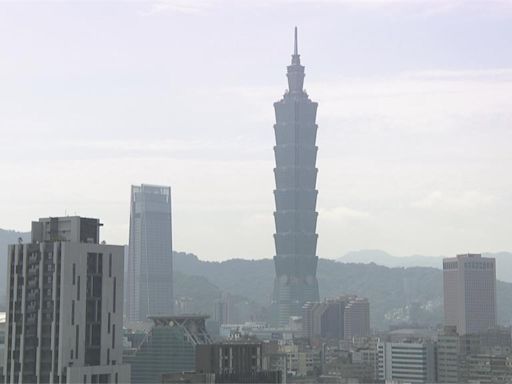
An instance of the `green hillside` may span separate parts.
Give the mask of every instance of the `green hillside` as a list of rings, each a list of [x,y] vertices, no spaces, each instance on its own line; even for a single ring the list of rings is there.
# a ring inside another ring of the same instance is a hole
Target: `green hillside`
[[[383,330],[390,325],[408,321],[408,306],[412,303],[419,303],[421,310],[420,315],[421,321],[428,325],[442,324],[442,270],[426,267],[390,268],[373,264],[342,263],[331,260],[321,259],[318,266],[318,277],[321,297],[332,297],[344,294],[355,294],[370,298],[372,326]],[[208,262],[199,260],[194,254],[175,253],[175,270],[185,275],[201,276],[214,285],[221,291],[228,292],[244,297],[264,307],[270,303],[274,273],[273,261],[269,259],[259,260],[249,260],[235,259],[222,262]],[[501,324],[506,325],[512,324],[512,309],[509,303],[512,302],[512,283],[498,282],[497,286],[498,304],[498,317]]]

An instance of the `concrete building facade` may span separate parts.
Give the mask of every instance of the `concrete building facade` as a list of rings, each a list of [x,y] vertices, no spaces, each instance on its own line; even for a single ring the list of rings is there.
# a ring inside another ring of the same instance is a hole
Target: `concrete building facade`
[[[252,340],[231,340],[213,344],[204,344],[196,346],[196,368],[197,372],[214,374],[216,383],[281,383],[281,371],[269,371],[263,369],[263,343]]]
[[[257,342],[245,342],[228,341],[220,343],[198,345],[196,348],[196,370],[199,372],[221,374],[229,374],[257,372],[262,371],[262,344]]]
[[[229,294],[223,294],[221,298],[214,301],[213,308],[213,320],[218,322],[219,326],[225,324],[230,324],[232,321],[232,315],[231,317],[232,307],[231,309],[232,303],[231,298]]]
[[[423,342],[403,342],[399,343],[385,342],[378,344],[378,362],[377,360],[378,379],[384,382],[423,383],[431,383],[436,382],[436,370],[435,343],[428,341]]]
[[[132,186],[131,193],[130,227],[129,240],[127,288],[127,321],[146,321],[149,315],[171,315],[173,311],[174,298],[173,293],[172,233],[171,206],[171,192],[170,187],[148,185]]]
[[[344,325],[343,338],[346,340],[351,340],[356,337],[365,337],[370,335],[370,305],[367,298],[357,297],[351,297],[345,306],[344,311],[344,318],[343,327]]]
[[[483,257],[478,254],[463,254],[456,257],[443,259],[444,308],[445,326],[455,326],[459,335],[479,333],[497,327],[496,302],[496,276],[495,259]]]
[[[123,246],[99,244],[99,220],[79,217],[43,218],[32,224],[32,242],[28,244],[19,243],[8,247],[8,308],[6,324],[5,383],[125,383],[130,381],[130,371],[128,366],[122,364],[123,290]]]
[[[316,228],[317,219],[316,204],[317,197],[316,182],[317,175],[316,160],[317,151],[316,140],[317,127],[316,120],[317,103],[311,101],[303,88],[304,76],[304,66],[301,65],[297,47],[297,32],[295,28],[295,49],[287,74],[289,88],[282,100],[274,103],[276,122],[274,126],[276,141],[274,149],[276,165],[274,170],[276,186],[274,193],[276,208],[274,215],[276,230],[274,237],[276,252],[274,259],[275,265],[275,275],[272,305],[274,326],[287,326],[290,316],[300,315],[302,307],[307,301],[319,301],[318,282],[316,276],[318,258],[316,254],[317,239]]]
[[[309,339],[316,338],[320,338],[330,340],[350,340],[355,337],[365,337],[370,335],[370,312],[369,301],[365,298],[349,295],[331,299],[326,299],[321,302],[309,302],[304,305],[302,311],[302,317],[303,335]]]
[[[456,332],[455,327],[445,327],[443,331],[438,335],[437,346],[437,377],[439,382],[444,383],[457,383],[461,381],[460,369],[461,349],[461,342],[460,337]]]
[[[5,312],[0,312],[0,383],[4,383],[4,374],[5,354]]]

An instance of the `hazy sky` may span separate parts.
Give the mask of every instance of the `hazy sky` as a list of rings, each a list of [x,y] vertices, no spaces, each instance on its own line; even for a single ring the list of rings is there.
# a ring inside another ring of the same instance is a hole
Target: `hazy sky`
[[[305,86],[311,98],[319,102],[318,121],[319,257],[336,258],[353,249],[378,248],[396,254],[452,255],[459,252],[512,250],[512,1],[335,1],[248,0],[114,1],[0,1],[0,228],[28,230],[33,218],[71,214],[98,217],[104,222],[103,237],[110,243],[127,243],[128,234],[130,185],[144,183],[171,185],[173,195],[174,249],[197,253],[203,259],[266,258],[274,256],[273,102],[280,99],[286,87],[285,73],[292,49],[293,26],[299,26],[299,50],[307,71]]]

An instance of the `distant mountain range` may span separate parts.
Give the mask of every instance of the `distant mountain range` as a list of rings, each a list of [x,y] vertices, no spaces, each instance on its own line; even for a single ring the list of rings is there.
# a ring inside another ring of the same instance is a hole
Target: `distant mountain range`
[[[372,326],[379,329],[385,329],[390,325],[409,321],[409,308],[414,305],[422,323],[430,326],[442,323],[442,272],[440,268],[440,257],[413,256],[409,258],[397,258],[380,251],[360,251],[348,254],[338,261],[323,259],[319,260],[317,277],[319,281],[321,297],[333,297],[344,294],[355,294],[366,297],[370,300]],[[224,295],[230,296],[234,311],[232,322],[268,319],[274,276],[274,264],[272,259],[254,260],[234,259],[221,262],[203,261],[193,254],[174,252],[174,279],[175,297],[186,303],[189,311],[212,314],[214,301]],[[0,302],[5,309],[6,252],[7,244],[16,243],[19,236],[29,242],[30,234],[0,230]],[[501,324],[512,325],[512,284],[499,281],[497,285],[498,317]],[[507,265],[512,265],[511,253],[496,254],[499,271],[503,268],[512,271]],[[410,263],[416,263],[424,266],[410,266]]]
[[[442,271],[436,268],[424,267],[399,267],[391,268],[371,263],[342,263],[332,260],[320,259],[317,272],[321,297],[333,297],[344,294],[356,294],[370,299],[372,327],[384,329],[393,324],[409,322],[409,309],[411,305],[419,308],[419,320],[426,325],[436,325],[442,323],[443,315],[442,311],[443,295]],[[174,270],[184,276],[198,276],[218,288],[218,292],[229,292],[256,304],[267,311],[271,298],[274,274],[274,265],[271,259],[255,260],[234,259],[221,262],[202,261],[195,255],[183,253],[174,253]],[[502,325],[512,325],[512,283],[497,281],[498,318]],[[197,300],[202,297],[201,290],[206,295],[211,286],[200,287],[196,285]],[[177,280],[174,288],[177,293],[181,289]],[[210,305],[207,305],[201,308],[208,313]]]
[[[336,260],[345,263],[362,263],[366,264],[373,263],[393,268],[398,267],[428,267],[442,269],[442,256],[429,256],[415,255],[404,257],[397,257],[380,250],[362,250],[350,252]],[[483,256],[495,258],[497,267],[497,279],[507,282],[512,282],[512,253],[508,252],[500,252],[496,253],[483,253]]]

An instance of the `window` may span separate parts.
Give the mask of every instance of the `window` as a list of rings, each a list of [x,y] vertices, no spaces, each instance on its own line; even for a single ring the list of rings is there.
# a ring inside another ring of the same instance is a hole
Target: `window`
[[[112,327],[112,349],[116,348],[115,347],[115,324],[113,324]]]
[[[97,262],[97,272],[98,274],[102,274],[103,273],[102,264],[103,259],[103,255],[104,254],[100,253],[96,256],[98,257]]]
[[[113,287],[113,310],[112,312],[116,313],[116,279],[114,276]]]
[[[77,279],[77,300],[80,300],[80,276],[78,276]]]
[[[79,348],[79,325],[76,325],[76,329],[75,330],[76,334],[75,345],[75,358],[78,359],[79,352],[78,354]]]
[[[111,315],[109,311],[108,315],[108,319],[107,328],[108,333],[110,333],[111,327]]]
[[[93,274],[97,273],[98,268],[97,261],[97,254],[95,253],[88,253],[87,256],[87,273],[89,274]]]
[[[75,300],[72,300],[71,313],[71,325],[74,325],[75,319]]]
[[[76,271],[76,265],[77,264],[73,263],[72,268],[72,284],[75,285]]]
[[[102,277],[101,275],[99,276],[92,276],[92,297],[101,299],[102,293]]]
[[[111,279],[112,275],[112,255],[110,252],[109,257],[109,276]]]

